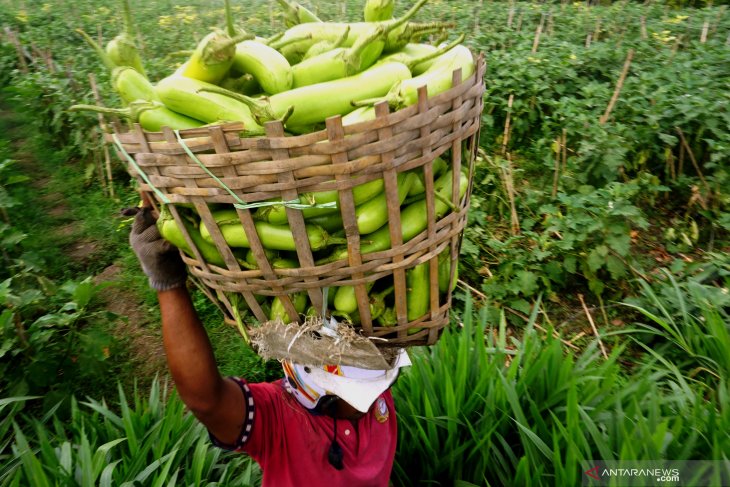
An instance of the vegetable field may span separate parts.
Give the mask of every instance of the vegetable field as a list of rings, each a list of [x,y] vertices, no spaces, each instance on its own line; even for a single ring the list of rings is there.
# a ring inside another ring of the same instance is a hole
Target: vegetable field
[[[669,2],[500,2],[477,0],[429,0],[410,20],[430,25],[420,42],[466,46],[486,59],[486,83],[468,220],[460,250],[450,323],[436,346],[411,348],[413,365],[394,386],[400,433],[393,485],[580,485],[591,460],[726,460],[730,454],[730,14],[725,6]],[[103,139],[99,120],[125,119],[133,107],[140,123],[157,123],[160,105],[135,106],[113,89],[120,80],[92,45],[104,46],[126,29],[139,49],[139,68],[161,92],[169,75],[192,69],[186,61],[212,28],[255,35],[297,67],[291,80],[277,75],[276,56],[257,44],[236,62],[269,96],[267,101],[239,98],[249,126],[263,131],[263,122],[282,118],[291,133],[323,130],[324,114],[340,95],[366,105],[347,117],[365,117],[377,82],[309,92],[307,109],[288,111],[292,91],[359,72],[373,44],[341,47],[351,30],[335,35],[323,49],[342,49],[350,58],[312,69],[287,42],[290,14],[279,1],[230,2],[235,28],[227,24],[224,2],[131,0],[128,18],[120,2],[0,0],[0,287],[0,485],[259,485],[261,473],[251,460],[215,450],[166,382],[154,298],[126,242],[130,222],[118,209],[138,204],[137,184]],[[279,367],[254,357],[234,326],[223,324],[220,313],[199,289],[193,297],[209,332],[223,372],[262,381],[279,377]],[[362,22],[364,0],[300,2],[323,21]],[[180,129],[231,117],[190,102],[199,111],[183,114],[165,101]],[[307,309],[295,299],[263,304],[260,313],[278,318]],[[398,177],[400,203],[413,205],[417,177]],[[408,289],[428,286],[425,264],[407,274]],[[724,485],[730,473],[716,470],[688,485]],[[262,226],[288,222],[284,207],[269,206]],[[276,237],[282,267],[290,265],[295,245]],[[342,316],[351,319],[357,307],[354,295],[342,295]],[[386,95],[393,109],[408,105],[404,90]],[[101,118],[79,106],[122,109]],[[378,308],[382,323],[395,324],[394,309]],[[226,86],[244,91],[251,78],[241,75]],[[393,16],[403,16],[414,4],[396,0]],[[343,239],[335,226],[317,241]],[[226,221],[225,209],[212,216],[223,231]],[[372,234],[385,223],[378,220],[359,232]],[[371,296],[386,296],[390,288],[375,286]],[[436,163],[431,183],[440,191]],[[185,96],[203,96],[199,84]],[[257,263],[243,252],[240,262]],[[441,292],[451,286],[448,271]]]

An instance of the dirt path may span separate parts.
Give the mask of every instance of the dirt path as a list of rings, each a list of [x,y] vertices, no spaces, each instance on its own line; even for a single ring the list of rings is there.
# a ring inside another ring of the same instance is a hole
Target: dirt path
[[[120,279],[122,269],[117,263],[109,266],[94,278],[96,283],[109,282],[120,284],[107,287],[102,291],[101,298],[108,310],[121,317],[115,329],[117,338],[127,340],[129,344],[127,352],[131,369],[137,371],[137,376],[148,380],[158,374],[162,377],[167,375],[167,370],[159,325],[151,320],[149,314],[142,306],[142,299],[122,284]]]
[[[93,277],[95,283],[112,283],[100,291],[99,299],[102,306],[119,317],[109,330],[116,342],[125,345],[119,360],[125,363],[115,364],[115,369],[130,377],[117,377],[126,385],[136,380],[142,391],[156,375],[166,378],[167,371],[159,326],[144,305],[144,299],[130,286],[123,282],[123,269],[120,264],[115,262]],[[82,222],[75,220],[65,196],[49,189],[54,176],[37,158],[24,135],[28,129],[16,113],[0,104],[0,128],[5,128],[5,138],[11,141],[11,148],[18,167],[24,174],[33,175],[32,186],[37,200],[23,203],[35,205],[49,217],[48,231],[62,247],[62,252],[74,267],[83,268],[93,261],[101,244],[84,235]]]

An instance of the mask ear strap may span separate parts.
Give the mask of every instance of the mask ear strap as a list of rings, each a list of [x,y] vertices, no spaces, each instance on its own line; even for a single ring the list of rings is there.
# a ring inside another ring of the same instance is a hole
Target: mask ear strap
[[[334,437],[329,449],[328,454],[328,461],[335,469],[340,470],[344,469],[343,458],[344,454],[342,448],[337,441],[337,419],[333,417],[334,421]]]

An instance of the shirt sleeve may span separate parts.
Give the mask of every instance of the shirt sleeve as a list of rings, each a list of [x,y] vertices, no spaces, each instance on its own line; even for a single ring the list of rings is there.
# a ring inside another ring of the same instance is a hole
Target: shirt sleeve
[[[253,422],[255,415],[255,404],[249,386],[244,380],[237,377],[230,377],[229,379],[234,381],[238,385],[242,392],[247,409],[247,414],[235,444],[227,444],[219,440],[209,431],[209,437],[213,445],[220,448],[231,451],[241,451],[243,445],[247,442],[253,427]]]
[[[234,444],[226,444],[222,442],[209,432],[210,439],[213,445],[227,450],[246,453],[258,461],[265,460],[270,452],[277,451],[284,446],[284,433],[291,415],[303,411],[291,404],[293,400],[285,390],[280,381],[272,383],[254,383],[250,384],[240,378],[232,377],[242,390],[247,406],[247,415],[237,440]]]
[[[250,384],[250,391],[255,407],[255,415],[252,421],[252,427],[247,440],[241,447],[239,451],[245,452],[260,463],[267,463],[272,454],[280,455],[287,447],[287,431],[295,426],[300,427],[307,421],[307,413],[285,389],[281,380],[271,383],[262,383]]]

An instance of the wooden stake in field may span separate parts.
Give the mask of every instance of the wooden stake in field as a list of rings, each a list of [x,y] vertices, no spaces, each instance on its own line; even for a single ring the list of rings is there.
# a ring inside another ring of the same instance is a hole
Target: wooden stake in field
[[[560,136],[555,139],[554,145],[555,143],[554,153],[555,153],[553,185],[551,194],[554,199],[557,195],[559,177],[561,164],[562,144],[562,136]]]
[[[19,66],[20,71],[25,74],[29,74],[29,67],[27,63],[26,57],[26,53],[20,41],[15,32],[6,26],[4,29],[7,38],[11,44],[13,44],[17,54]]]
[[[564,173],[567,169],[567,129],[563,128],[562,133],[562,165],[563,171]]]
[[[515,95],[511,94],[508,100],[507,112],[504,131],[503,133],[502,148],[502,156],[506,155],[507,151],[507,147],[510,135],[511,114],[511,110],[513,105],[514,96]]]
[[[676,181],[676,175],[677,177],[676,171],[673,152],[671,148],[667,146],[666,153],[666,161],[671,181]]]
[[[536,53],[539,45],[540,39],[544,26],[546,14],[543,13],[535,33],[535,35],[531,52]]]
[[[612,97],[604,113],[599,120],[600,125],[605,124],[618,99],[625,80],[627,76],[635,50],[629,49],[623,68]]]
[[[601,31],[602,25],[602,18],[598,17],[592,38],[594,41],[598,42]]]
[[[52,74],[56,73],[57,69],[50,52],[50,50],[46,49],[41,49],[36,46],[35,43],[31,42],[31,51],[36,58],[42,59],[48,71]]]
[[[687,152],[694,167],[696,171],[698,176],[703,184],[706,190],[709,194],[710,188],[701,170],[693,152],[686,139],[682,131],[679,127],[675,127],[680,139],[683,146]]]
[[[582,293],[577,295],[579,299],[593,331],[599,344],[604,359],[608,359],[608,355],[605,347],[602,341],[599,333],[592,317],[584,301]]]
[[[709,21],[705,21],[703,25],[701,33],[700,40],[701,43],[705,43],[707,40],[708,33],[709,29]]]
[[[592,34],[590,33],[588,33],[586,37],[585,46],[587,48],[589,48],[591,44]]]
[[[511,220],[511,230],[513,235],[518,235],[520,232],[520,224],[516,209],[515,191],[514,187],[513,174],[511,159],[511,154],[507,151],[511,130],[511,111],[515,95],[511,94],[509,98],[501,151],[502,155],[506,157],[507,165],[500,165],[500,169],[502,173],[503,182],[507,193],[510,206]]]
[[[102,179],[102,184],[107,188],[110,197],[115,198],[115,196],[111,166],[111,159],[108,146],[105,141],[102,146],[106,171],[106,180]],[[95,101],[98,106],[103,106],[103,104],[98,88],[95,77],[93,73],[88,74],[90,84]],[[102,113],[98,113],[99,126],[102,131],[106,133],[110,131],[109,130],[104,117]]]
[[[508,151],[506,155],[507,166],[502,166],[504,184],[507,191],[510,206],[511,226],[511,233],[516,236],[520,234],[520,224],[516,208],[516,202],[511,155]]]
[[[678,161],[677,170],[677,174],[680,175],[683,173],[684,167],[684,157],[685,151],[684,144],[680,144],[680,151]]]

